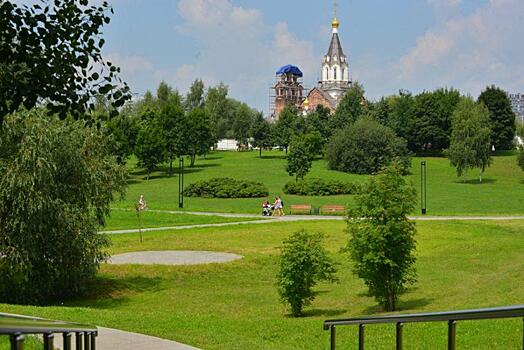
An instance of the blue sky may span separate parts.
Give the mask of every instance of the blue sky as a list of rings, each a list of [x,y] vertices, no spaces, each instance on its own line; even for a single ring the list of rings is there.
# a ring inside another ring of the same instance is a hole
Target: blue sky
[[[266,112],[268,108],[268,91],[278,67],[289,63],[297,65],[303,70],[306,86],[313,87],[318,77],[321,59],[328,47],[331,34],[330,22],[333,14],[332,0],[265,0],[261,1],[231,0],[112,0],[115,15],[104,31],[107,42],[103,52],[106,58],[121,66],[123,78],[128,82],[135,93],[142,94],[147,90],[155,90],[160,81],[164,80],[184,93],[195,78],[202,78],[207,86],[223,82],[230,87],[230,95]],[[400,89],[416,92],[443,87],[454,87],[475,97],[487,84],[496,84],[511,92],[524,92],[524,0],[339,0],[337,15],[341,23],[339,30],[343,48],[349,58],[351,75],[365,86],[367,97],[373,99],[396,92]]]

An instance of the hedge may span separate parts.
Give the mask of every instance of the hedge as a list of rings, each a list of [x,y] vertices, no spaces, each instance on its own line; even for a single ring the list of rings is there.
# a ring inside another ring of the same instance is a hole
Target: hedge
[[[190,197],[219,198],[248,198],[267,197],[269,194],[268,189],[262,183],[250,181],[238,180],[231,178],[211,178],[213,179],[199,181],[189,185],[184,190],[185,196]]]

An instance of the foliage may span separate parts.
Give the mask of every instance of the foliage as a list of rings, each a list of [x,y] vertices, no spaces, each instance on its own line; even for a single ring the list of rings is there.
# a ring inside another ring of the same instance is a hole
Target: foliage
[[[158,115],[158,118],[154,117],[145,120],[145,123],[152,123],[148,127],[154,130],[161,128],[160,135],[164,150],[158,154],[164,153],[169,163],[169,174],[173,174],[173,162],[176,157],[180,157],[188,153],[189,149],[188,144],[188,125],[179,93],[164,82],[161,82],[157,91],[157,98],[155,102]],[[163,158],[158,158],[159,163]],[[160,140],[158,140],[158,146],[160,146]]]
[[[198,181],[185,187],[184,192],[185,196],[190,197],[219,198],[248,198],[265,197],[269,195],[267,188],[262,183],[253,181],[238,180],[231,178],[210,178],[212,179]]]
[[[283,242],[279,264],[278,283],[277,281],[279,295],[283,303],[289,304],[292,314],[296,317],[302,315],[303,307],[311,304],[315,297],[312,288],[320,281],[336,281],[335,275],[336,271],[335,266],[322,245],[323,235],[319,233],[311,234],[303,230],[296,232]]]
[[[329,109],[321,105],[318,105],[314,112],[308,113],[305,119],[306,123],[306,129],[308,133],[314,133],[318,132],[321,136],[322,142],[320,149],[322,149],[329,138],[332,134],[332,131],[329,126],[329,119],[331,118]]]
[[[329,120],[329,124],[333,134],[338,130],[343,129],[357,120],[365,111],[366,104],[364,96],[365,92],[363,86],[358,83],[351,84],[352,85],[341,99],[333,116]]]
[[[299,181],[290,181],[285,184],[283,190],[287,194],[305,196],[322,196],[355,194],[359,192],[359,186],[353,183],[336,180],[326,180],[318,178],[310,178]]]
[[[407,172],[410,165],[410,157],[404,140],[396,136],[394,132],[389,128],[380,124],[371,118],[366,117],[359,119],[353,124],[340,131],[333,136],[327,146],[325,154],[329,169],[360,174],[371,174],[376,173],[383,167],[388,165],[395,159],[400,159],[403,172]]]
[[[307,148],[307,153],[312,157],[310,158],[314,158],[318,155],[322,155],[323,151],[323,143],[324,143],[321,135],[320,132],[316,131],[312,131],[307,133],[300,136],[303,141],[306,148]]]
[[[211,125],[209,117],[205,109],[201,108],[196,108],[188,113],[186,121],[187,134],[183,136],[187,143],[188,152],[190,157],[190,166],[193,167],[195,163],[196,155],[203,155],[207,154],[214,143]]]
[[[491,163],[491,147],[490,136],[491,132],[490,125],[490,114],[488,109],[482,104],[478,104],[470,99],[464,99],[457,107],[454,113],[453,117],[451,141],[449,149],[445,152],[452,165],[456,167],[457,172],[457,176],[461,176],[469,169],[477,168],[480,170],[479,181],[482,182],[482,174]]]
[[[185,99],[185,105],[186,111],[190,111],[196,108],[204,108],[204,82],[200,79],[195,79],[191,86],[189,91]]]
[[[250,131],[253,121],[255,114],[253,110],[245,103],[239,103],[239,104],[235,111],[234,116],[234,120],[232,128],[234,138],[235,138],[238,144],[239,148],[243,149],[247,148],[250,135]]]
[[[259,147],[259,157],[262,157],[262,148],[272,147],[271,138],[271,126],[268,121],[268,120],[264,118],[262,113],[257,113],[251,125],[250,134],[252,138],[252,143],[253,147]]]
[[[521,147],[518,153],[517,159],[517,163],[520,168],[524,171],[524,147]]]
[[[227,97],[228,93],[228,87],[222,83],[221,83],[214,87],[209,87],[206,93],[204,103],[205,108],[210,117],[213,128],[213,138],[216,143],[220,139],[227,138],[229,130],[233,124],[233,116],[231,112],[230,104]]]
[[[310,153],[310,145],[306,144],[306,139],[302,137],[295,136],[291,144],[289,153],[287,156],[287,164],[286,169],[287,173],[291,176],[295,176],[296,180],[303,179],[311,169],[313,159],[314,155]]]
[[[126,168],[117,164],[114,156],[110,155],[106,140],[102,133],[80,121],[61,121],[53,116],[46,117],[43,110],[33,110],[9,116],[5,119],[0,138],[0,223],[0,278],[0,296],[3,301],[21,303],[39,303],[73,297],[85,291],[86,283],[94,277],[99,265],[107,256],[102,249],[108,245],[107,237],[97,233],[97,228],[105,222],[114,193],[123,193],[126,185]]]
[[[292,106],[286,106],[280,113],[277,121],[274,126],[273,133],[274,143],[279,146],[283,148],[287,151],[292,139],[296,132],[296,125],[298,116],[298,112],[296,108]]]
[[[376,177],[370,179],[355,200],[355,206],[348,211],[348,231],[350,237],[348,249],[354,262],[354,273],[363,279],[368,288],[370,294],[383,306],[386,311],[394,311],[399,296],[406,291],[407,286],[415,282],[415,270],[414,266],[416,259],[414,253],[416,246],[414,236],[416,231],[414,222],[410,221],[407,217],[413,211],[416,201],[416,191],[402,176],[399,164],[393,164]]]
[[[165,140],[163,136],[163,130],[159,120],[158,112],[148,111],[142,118],[139,125],[139,131],[137,136],[137,140],[134,152],[138,159],[139,160],[138,165],[144,167],[147,172],[147,178],[148,180],[151,173],[160,163],[164,162],[166,158],[165,145]]]
[[[101,53],[105,40],[100,37],[103,25],[111,22],[107,12],[114,12],[106,1],[99,5],[88,6],[88,0],[56,0],[23,7],[11,1],[0,1],[1,26],[0,31],[0,122],[5,115],[15,111],[22,105],[28,109],[45,102],[49,113],[59,113],[63,119],[69,114],[83,118],[85,110],[94,108],[93,96],[105,95],[115,108],[123,105],[130,97],[128,86],[118,78],[119,68],[103,60]]]
[[[511,107],[511,103],[505,91],[492,85],[492,86],[486,88],[479,96],[478,101],[484,103],[490,112],[491,124],[491,141],[497,150],[504,150],[513,149],[513,141],[516,129],[515,124],[516,117]]]

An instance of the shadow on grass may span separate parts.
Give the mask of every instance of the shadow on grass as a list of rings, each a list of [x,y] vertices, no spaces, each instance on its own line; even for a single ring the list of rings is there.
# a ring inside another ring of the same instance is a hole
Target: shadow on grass
[[[418,298],[420,299],[403,300],[399,300],[397,303],[395,312],[400,312],[420,308],[428,305],[432,303],[433,299],[425,298]],[[370,306],[363,310],[363,315],[370,315],[379,313],[383,313],[385,312],[382,306],[378,305]]]
[[[160,277],[146,277],[142,276],[122,277],[111,277],[99,276],[89,284],[87,293],[83,297],[69,301],[64,305],[71,306],[87,306],[95,308],[109,309],[123,304],[130,300],[129,296],[133,294],[158,291],[164,289],[164,279]]]
[[[284,155],[265,155],[263,153],[261,158],[257,156],[256,158],[265,160],[280,159],[286,159],[286,156]]]
[[[304,312],[302,317],[320,317],[318,316],[327,317],[333,317],[342,315],[346,313],[348,311],[345,309],[312,309]]]
[[[459,180],[455,181],[456,184],[473,185],[478,185],[495,183],[498,180],[489,178],[483,178],[481,183],[478,178],[476,179]]]

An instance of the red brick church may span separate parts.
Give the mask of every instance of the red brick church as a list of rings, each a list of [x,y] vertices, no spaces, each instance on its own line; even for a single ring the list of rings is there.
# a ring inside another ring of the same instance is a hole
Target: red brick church
[[[332,22],[332,36],[328,51],[323,58],[321,70],[321,78],[317,86],[313,88],[306,93],[302,80],[303,74],[298,67],[291,65],[286,65],[282,67],[276,72],[277,78],[275,85],[273,86],[274,96],[274,106],[272,118],[277,119],[279,114],[285,106],[290,105],[296,106],[302,114],[306,114],[310,111],[314,111],[319,104],[333,111],[335,110],[341,98],[351,85],[347,57],[343,51],[338,34],[339,22],[335,16]]]

